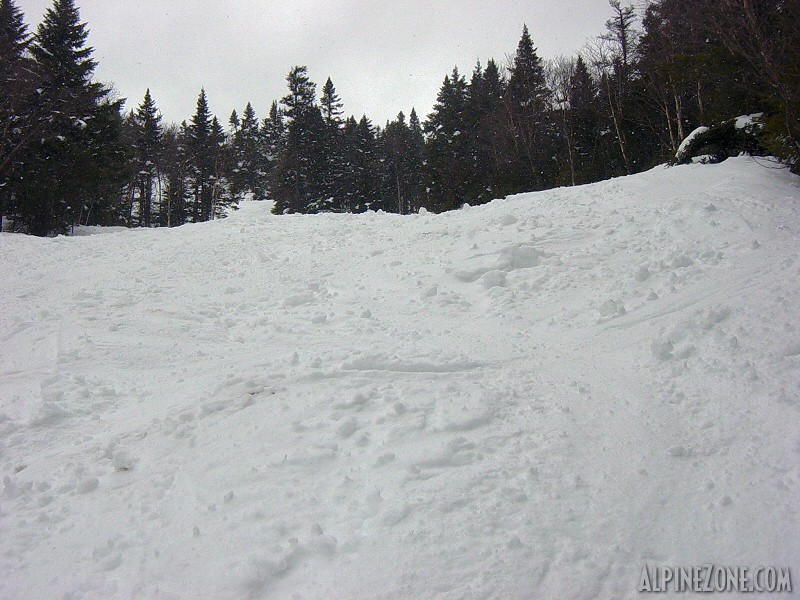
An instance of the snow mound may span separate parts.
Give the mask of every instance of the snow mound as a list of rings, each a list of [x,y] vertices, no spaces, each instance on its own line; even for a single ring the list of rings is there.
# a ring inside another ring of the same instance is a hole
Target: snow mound
[[[3,233],[0,242],[0,598],[370,598],[636,598],[643,565],[796,565],[800,550],[800,303],[800,187],[795,177],[737,157],[718,165],[665,168],[598,184],[518,196],[447,214],[272,216],[267,203],[246,203],[225,221],[179,228],[43,240]]]

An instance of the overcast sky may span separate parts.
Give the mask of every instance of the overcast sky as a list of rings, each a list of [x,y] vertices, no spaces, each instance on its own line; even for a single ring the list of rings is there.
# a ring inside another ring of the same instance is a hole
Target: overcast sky
[[[503,62],[515,49],[525,22],[542,59],[575,54],[589,39],[603,33],[605,21],[612,15],[606,0],[227,0],[76,0],[82,19],[90,25],[89,43],[95,50],[96,78],[113,86],[127,100],[126,110],[139,104],[148,86],[166,121],[178,122],[192,116],[200,87],[206,88],[211,109],[225,124],[234,107],[239,113],[250,100],[260,118],[265,116],[273,99],[280,99],[286,92],[285,76],[294,65],[307,65],[311,79],[321,88],[329,75],[345,105],[346,114],[366,115],[379,125],[414,106],[423,120],[430,110],[443,79],[456,65],[467,76],[479,59],[484,65],[489,57]],[[32,33],[53,0],[17,0]]]

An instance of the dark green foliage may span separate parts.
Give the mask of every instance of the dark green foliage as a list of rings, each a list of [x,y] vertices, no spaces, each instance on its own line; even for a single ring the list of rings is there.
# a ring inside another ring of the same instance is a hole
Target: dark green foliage
[[[134,162],[136,173],[135,186],[138,197],[138,226],[148,227],[152,225],[153,204],[156,181],[159,175],[159,167],[161,158],[162,134],[161,117],[148,89],[133,118],[134,132],[134,145],[136,152]]]
[[[31,62],[23,57],[30,39],[23,21],[23,15],[12,0],[0,0],[0,232],[3,226],[3,215],[10,209],[13,185],[19,180],[22,163],[20,159],[24,149],[33,138],[34,109],[33,94],[33,79],[30,75]]]
[[[273,193],[275,197],[274,211],[278,214],[291,213],[318,212],[331,209],[331,198],[324,195],[323,186],[327,164],[327,158],[325,153],[326,125],[316,101],[316,86],[308,77],[306,67],[299,66],[292,69],[287,78],[289,93],[280,101],[285,108],[284,115],[289,121],[284,149],[278,160],[273,178]]]
[[[341,101],[330,78],[328,78],[324,86],[320,104],[323,117],[327,126],[333,129],[337,129],[342,125],[341,116],[343,113],[343,109]]]
[[[800,172],[800,27],[800,3],[796,0],[770,0],[750,1],[739,3],[732,0],[719,0],[719,16],[715,21],[719,38],[730,53],[744,62],[747,74],[757,85],[757,91],[766,114],[764,136],[768,149],[789,164],[794,172]]]
[[[34,66],[28,73],[37,89],[32,99],[37,107],[29,113],[28,132],[36,132],[30,136],[18,163],[6,212],[11,214],[16,229],[39,235],[65,232],[73,224],[113,224],[119,216],[119,200],[129,166],[129,153],[121,140],[122,122],[119,101],[109,100],[109,90],[91,79],[96,63],[91,59],[92,49],[84,46],[88,33],[72,0],[56,0],[39,26],[30,49]]]
[[[592,78],[582,57],[579,54],[569,81],[569,119],[572,135],[572,147],[575,157],[575,168],[573,185],[591,182],[597,176],[599,163],[598,148],[600,144],[600,130],[599,91],[595,82]]]
[[[212,128],[212,117],[209,109],[205,90],[201,89],[196,106],[196,110],[187,130],[188,137],[187,145],[192,194],[192,203],[191,218],[193,222],[207,221],[211,219],[212,211],[212,196],[213,186],[212,177],[214,170],[214,144]]]
[[[418,209],[422,200],[422,164],[424,152],[424,142],[416,112],[412,110],[412,120],[408,124],[403,113],[399,113],[396,120],[388,124],[381,137],[385,173],[383,197],[384,201],[383,210],[407,214]]]
[[[718,163],[743,153],[756,156],[762,156],[767,153],[759,139],[764,126],[757,123],[744,127],[737,127],[735,119],[710,127],[705,131],[696,135],[679,153],[672,162],[679,164],[688,164],[699,158],[702,162],[711,163]]]
[[[426,207],[437,212],[455,209],[469,201],[469,180],[471,176],[470,143],[468,132],[469,126],[467,118],[467,82],[455,67],[450,76],[446,76],[440,89],[436,103],[424,126],[427,137],[426,149],[428,198]]]
[[[234,111],[231,117],[230,122],[233,131],[229,156],[229,170],[230,192],[234,198],[240,199],[249,196],[255,199],[264,199],[266,191],[268,169],[262,151],[262,136],[254,108],[248,102],[240,120]]]
[[[506,113],[508,130],[512,138],[513,158],[510,187],[515,191],[533,190],[547,187],[555,169],[552,159],[554,141],[549,111],[550,91],[547,87],[543,64],[534,47],[526,25],[525,26],[510,69],[506,93]]]
[[[189,137],[188,126],[184,121],[180,127],[172,125],[165,129],[162,139],[162,146],[164,189],[161,208],[159,212],[159,225],[169,227],[185,224],[189,219],[187,204],[189,196],[189,173],[190,169],[187,145]]]
[[[508,151],[510,147],[509,138],[505,133],[503,117],[505,113],[504,99],[505,83],[498,67],[494,60],[490,60],[484,70],[479,63],[475,68],[468,88],[467,111],[468,134],[470,146],[470,165],[468,198],[466,201],[471,204],[480,204],[504,195],[510,191],[507,186],[511,162]]]

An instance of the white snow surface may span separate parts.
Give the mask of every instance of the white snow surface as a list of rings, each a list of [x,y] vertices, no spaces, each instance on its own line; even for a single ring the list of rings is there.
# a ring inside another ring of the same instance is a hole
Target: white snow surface
[[[641,598],[637,590],[643,565],[789,566],[800,577],[800,193],[798,178],[741,157],[717,165],[664,168],[604,183],[519,196],[447,214],[272,216],[266,203],[247,203],[227,220],[166,230],[137,230],[51,239],[0,234],[0,595],[4,599],[314,599]]]
[[[695,138],[702,134],[707,132],[710,129],[706,126],[699,126],[687,135],[685,139],[681,142],[675,155],[677,159],[681,159],[688,146],[693,142]]]

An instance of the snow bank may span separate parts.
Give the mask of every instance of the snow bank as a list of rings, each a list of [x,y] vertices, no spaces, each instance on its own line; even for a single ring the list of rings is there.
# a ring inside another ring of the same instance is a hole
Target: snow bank
[[[660,168],[634,177],[516,197],[443,215],[271,216],[267,204],[251,203],[224,221],[186,227],[44,240],[3,233],[0,239],[0,598],[97,598],[635,598],[643,565],[799,565],[800,345],[800,190],[796,178],[740,157],[715,166]]]

